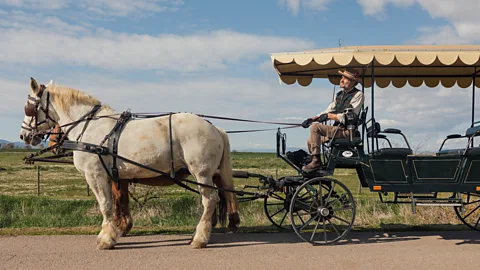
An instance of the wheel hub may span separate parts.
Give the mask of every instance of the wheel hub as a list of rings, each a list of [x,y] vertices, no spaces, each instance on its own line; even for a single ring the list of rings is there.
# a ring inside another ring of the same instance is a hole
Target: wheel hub
[[[330,214],[330,210],[327,208],[321,207],[320,206],[317,210],[320,215],[324,217],[326,217]]]
[[[323,221],[331,219],[334,213],[332,207],[327,205],[328,206],[323,205],[315,208],[311,208],[310,214],[312,218],[317,221]]]

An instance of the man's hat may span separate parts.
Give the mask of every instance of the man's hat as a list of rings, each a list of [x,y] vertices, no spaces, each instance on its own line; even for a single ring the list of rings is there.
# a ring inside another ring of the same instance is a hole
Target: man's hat
[[[347,78],[357,82],[360,83],[361,81],[358,71],[352,68],[347,68],[346,70],[342,71],[339,70],[338,73]]]

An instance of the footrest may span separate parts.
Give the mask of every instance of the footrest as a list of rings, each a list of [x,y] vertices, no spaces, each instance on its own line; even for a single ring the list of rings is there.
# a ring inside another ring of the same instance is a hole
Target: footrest
[[[304,182],[305,180],[305,178],[301,176],[288,176],[284,178],[284,184],[300,184]]]
[[[320,169],[316,170],[307,172],[303,171],[302,172],[303,177],[306,179],[314,178],[317,177],[321,177],[333,175],[333,171],[324,170]]]

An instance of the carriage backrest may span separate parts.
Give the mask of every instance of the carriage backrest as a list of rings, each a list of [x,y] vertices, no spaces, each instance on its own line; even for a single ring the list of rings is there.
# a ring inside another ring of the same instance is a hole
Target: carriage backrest
[[[368,107],[366,107],[360,112],[358,125],[360,126],[361,125],[365,125],[366,123],[366,119],[368,111]]]
[[[466,130],[465,136],[467,137],[476,136],[480,135],[480,125],[478,126],[471,127]]]
[[[381,130],[380,124],[379,122],[375,122],[375,124],[367,128],[367,137],[376,137]]]

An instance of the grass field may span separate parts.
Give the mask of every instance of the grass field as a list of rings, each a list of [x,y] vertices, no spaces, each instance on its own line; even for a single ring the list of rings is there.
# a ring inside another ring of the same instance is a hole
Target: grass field
[[[71,164],[41,163],[30,165],[23,164],[24,152],[0,152],[0,234],[30,234],[97,233],[100,228],[101,219],[96,202],[92,194],[88,194],[86,182]],[[431,229],[466,229],[458,221],[452,208],[437,207],[419,208],[414,216],[411,212],[411,206],[407,204],[397,205],[383,204],[378,200],[378,195],[360,187],[355,170],[337,169],[333,177],[343,182],[355,196],[357,211],[354,230],[400,229]],[[130,190],[137,201],[130,199],[134,225],[133,233],[177,232],[192,231],[202,212],[200,197],[178,186],[162,187],[152,187],[140,185],[131,185]],[[232,153],[233,169],[246,171],[253,173],[276,176],[295,175],[295,171],[272,153]],[[263,211],[263,199],[240,204],[241,231],[265,231],[274,230]],[[246,185],[259,185],[258,178],[234,179],[235,190],[241,190]],[[38,186],[38,172],[40,176],[40,185]]]

